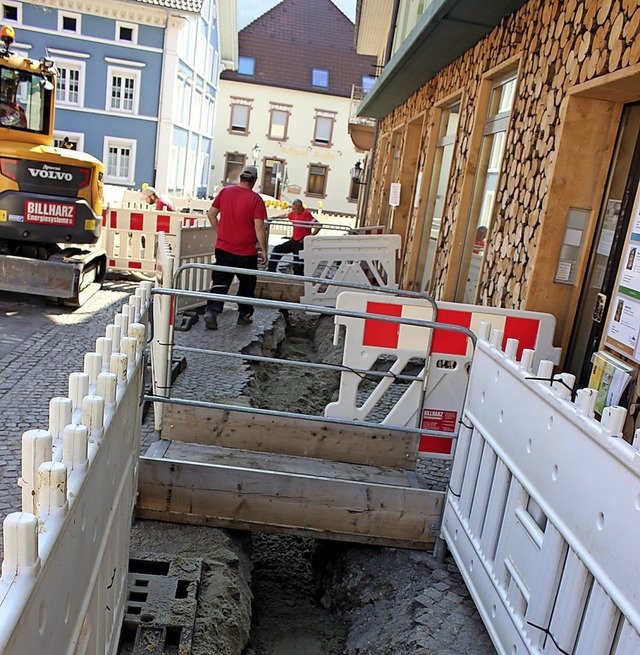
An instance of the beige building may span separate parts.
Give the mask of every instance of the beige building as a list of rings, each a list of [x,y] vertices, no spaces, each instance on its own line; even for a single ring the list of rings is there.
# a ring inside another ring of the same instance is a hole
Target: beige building
[[[375,57],[358,55],[355,51],[354,24],[329,0],[320,0],[306,5],[295,0],[285,0],[242,30],[238,36],[239,63],[237,72],[225,71],[221,77],[217,106],[211,186],[216,188],[237,182],[239,172],[245,164],[255,164],[259,172],[257,191],[288,201],[300,197],[308,207],[343,214],[355,214],[361,185],[353,181],[351,172],[366,154],[350,140],[348,129],[352,90],[373,85]]]

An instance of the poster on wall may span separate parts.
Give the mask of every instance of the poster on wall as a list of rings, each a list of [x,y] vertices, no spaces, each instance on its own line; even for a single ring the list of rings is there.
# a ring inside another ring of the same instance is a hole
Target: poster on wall
[[[620,264],[615,294],[612,299],[604,341],[604,345],[640,363],[640,199],[636,199],[636,203],[631,223],[631,229]]]

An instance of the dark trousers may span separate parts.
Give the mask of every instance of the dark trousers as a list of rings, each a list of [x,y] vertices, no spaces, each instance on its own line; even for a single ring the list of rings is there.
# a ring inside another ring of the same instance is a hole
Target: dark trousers
[[[277,271],[278,264],[284,254],[292,253],[294,254],[293,263],[293,270],[295,275],[304,275],[304,265],[302,261],[298,256],[299,252],[303,249],[303,240],[299,241],[293,239],[289,239],[281,244],[274,246],[271,253],[268,264],[268,271],[274,272]]]
[[[257,270],[258,266],[258,255],[246,256],[238,255],[219,249],[215,249],[216,265]],[[235,274],[217,270],[212,272],[212,285],[209,293],[222,294],[227,294]],[[239,286],[238,295],[254,299],[257,280],[256,276],[245,274],[238,274]],[[222,313],[224,305],[223,301],[213,300],[207,300],[206,312]],[[239,315],[244,316],[251,316],[254,311],[253,305],[239,303]]]

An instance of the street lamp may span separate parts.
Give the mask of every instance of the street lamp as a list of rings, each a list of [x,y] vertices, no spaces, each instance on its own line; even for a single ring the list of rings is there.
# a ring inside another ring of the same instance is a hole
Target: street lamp
[[[356,161],[355,166],[351,169],[350,173],[352,181],[355,184],[361,185],[365,185],[367,181],[362,181],[362,175],[364,170],[360,161]]]
[[[252,149],[253,163],[255,167],[257,165],[257,161],[259,157],[261,150],[260,146],[256,143]]]

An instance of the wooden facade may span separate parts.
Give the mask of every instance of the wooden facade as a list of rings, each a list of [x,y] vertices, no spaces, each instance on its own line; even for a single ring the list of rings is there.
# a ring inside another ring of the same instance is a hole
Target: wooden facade
[[[558,319],[557,345],[567,348],[587,266],[588,254],[594,237],[624,106],[640,100],[640,6],[636,0],[533,0],[505,19],[486,37],[434,77],[380,122],[377,143],[371,154],[371,184],[363,212],[366,224],[383,224],[403,237],[399,284],[405,288],[424,288],[419,251],[423,231],[433,170],[437,163],[437,139],[443,113],[455,103],[458,119],[449,177],[443,199],[441,223],[429,287],[436,299],[461,301],[460,280],[466,281],[477,224],[478,200],[474,191],[492,95],[499,79],[515,79],[515,88],[506,130],[486,241],[479,271],[475,302],[486,305],[549,312]],[[586,216],[580,249],[568,283],[557,278],[570,208],[576,208]],[[393,183],[401,183],[400,204],[395,207],[388,206]]]

